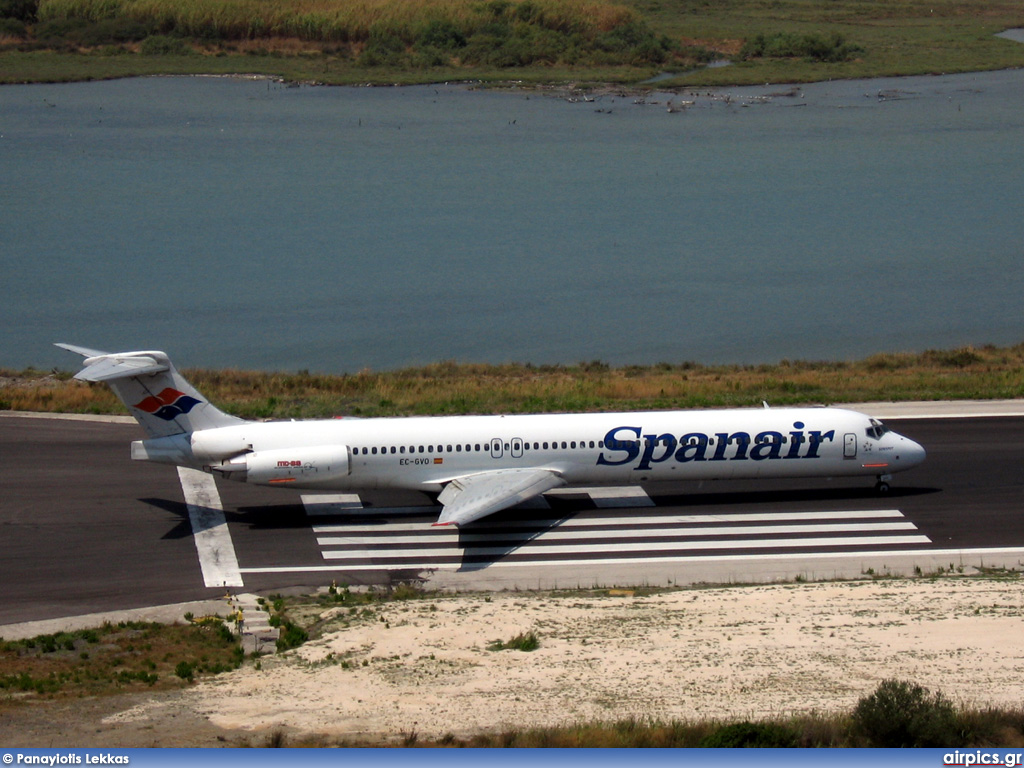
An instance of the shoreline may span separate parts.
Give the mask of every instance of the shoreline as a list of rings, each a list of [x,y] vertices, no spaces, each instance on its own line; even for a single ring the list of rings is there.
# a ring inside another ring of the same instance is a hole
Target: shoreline
[[[248,71],[226,72],[207,71],[191,72],[186,71],[132,72],[97,76],[90,74],[62,79],[42,79],[0,82],[0,86],[58,85],[130,79],[183,78],[267,81],[291,87],[334,88],[408,88],[437,86],[462,87],[468,89],[521,91],[563,98],[578,93],[626,97],[663,92],[678,95],[689,92],[766,87],[777,88],[809,86],[833,83],[915,78],[937,78],[960,75],[987,74],[1024,70],[1024,64],[1017,65],[974,68],[951,68],[939,70],[881,73],[866,75],[855,74],[837,77],[823,74],[820,78],[771,80],[756,83],[726,80],[710,84],[672,82],[694,72],[674,73],[663,72],[642,81],[625,81],[570,77],[558,80],[491,79],[478,77],[374,81],[363,78],[350,82],[334,82],[317,79],[298,79],[271,72]],[[1020,32],[1024,38],[1024,28]]]

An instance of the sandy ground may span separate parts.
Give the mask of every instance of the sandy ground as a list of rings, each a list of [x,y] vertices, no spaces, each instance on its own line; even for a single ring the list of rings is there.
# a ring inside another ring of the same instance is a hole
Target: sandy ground
[[[74,735],[89,744],[133,746],[261,743],[276,730],[342,739],[384,734],[395,738],[413,731],[425,737],[638,716],[660,718],[745,718],[847,709],[885,678],[911,679],[967,704],[1024,705],[1024,584],[1021,580],[942,578],[692,589],[646,596],[627,592],[597,597],[566,593],[466,595],[392,603],[343,629],[348,609],[332,609],[321,615],[335,627],[321,638],[292,651],[199,684],[180,693],[98,702],[82,709]],[[0,727],[0,741],[10,744],[69,738],[68,724],[48,733],[40,717],[33,729],[24,714]],[[541,642],[537,651],[487,650],[489,643],[533,631]]]

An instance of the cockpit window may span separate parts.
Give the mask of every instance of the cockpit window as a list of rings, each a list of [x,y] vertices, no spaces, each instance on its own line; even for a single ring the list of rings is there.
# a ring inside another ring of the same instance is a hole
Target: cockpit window
[[[871,426],[866,431],[867,436],[877,440],[890,431],[889,428],[884,425],[879,421],[875,419],[870,419]]]

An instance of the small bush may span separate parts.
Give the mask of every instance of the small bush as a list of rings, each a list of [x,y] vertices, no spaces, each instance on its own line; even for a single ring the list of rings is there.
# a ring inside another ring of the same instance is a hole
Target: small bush
[[[140,46],[140,52],[144,55],[150,56],[167,55],[184,55],[190,53],[191,49],[185,41],[181,39],[162,35],[152,35],[143,40]]]
[[[965,368],[983,361],[983,358],[973,349],[968,347],[954,350],[928,350],[922,355],[924,362],[942,367]]]
[[[420,49],[427,48],[432,48],[444,51],[452,51],[466,47],[467,42],[466,37],[455,25],[448,21],[436,20],[429,23],[417,37],[415,43],[416,47]]]
[[[770,723],[753,723],[745,721],[721,727],[700,740],[699,746],[703,748],[792,748],[798,746],[797,734],[785,727]]]
[[[38,4],[38,0],[0,0],[0,18],[4,18],[15,19],[25,23],[32,23],[37,19]]]
[[[308,640],[308,633],[301,627],[289,621],[282,621],[281,632],[277,641],[276,646],[278,651],[283,651],[298,647]]]
[[[794,33],[777,33],[772,35],[758,34],[744,43],[740,53],[740,59],[747,60],[753,58],[804,58],[812,61],[825,62],[837,62],[848,61],[863,53],[864,49],[855,44],[849,43],[838,32],[827,36],[808,34],[802,35]]]
[[[13,37],[24,38],[27,34],[25,23],[15,18],[0,18],[0,35]],[[0,410],[10,410],[11,407],[9,401],[0,400]]]
[[[933,694],[926,688],[912,682],[890,679],[882,682],[873,693],[860,699],[852,715],[852,727],[854,734],[866,740],[870,747],[930,747],[951,746],[957,744],[960,730],[953,705],[939,691]]]
[[[531,652],[540,647],[539,639],[533,631],[528,633],[521,633],[507,641],[494,641],[488,647],[489,650],[517,650],[527,652]]]
[[[184,680],[193,681],[195,669],[194,665],[185,661],[179,661],[174,670],[175,675]]]

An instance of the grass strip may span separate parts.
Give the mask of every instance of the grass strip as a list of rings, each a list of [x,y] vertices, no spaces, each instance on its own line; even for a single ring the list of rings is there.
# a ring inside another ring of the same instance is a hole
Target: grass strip
[[[335,374],[225,370],[188,370],[184,373],[201,392],[223,409],[244,418],[265,419],[516,413],[587,412],[757,406],[766,401],[772,405],[822,404],[846,402],[981,399],[1008,399],[1024,397],[1024,344],[1008,347],[988,346],[906,353],[877,354],[858,361],[790,361],[761,365],[703,365],[691,362],[615,367],[599,362],[545,366],[514,363],[499,365],[447,362],[392,371]],[[125,414],[125,409],[105,385],[88,384],[72,379],[69,371],[0,370],[0,410],[97,414]]]

